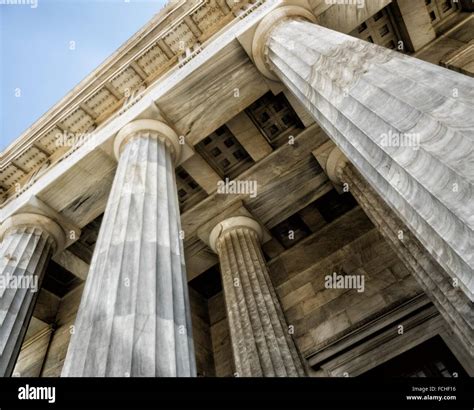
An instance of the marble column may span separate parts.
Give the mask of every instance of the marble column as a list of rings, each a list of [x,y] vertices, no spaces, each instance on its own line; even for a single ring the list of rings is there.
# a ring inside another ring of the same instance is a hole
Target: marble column
[[[330,179],[337,185],[346,187],[352,194],[382,235],[387,241],[432,301],[467,351],[474,356],[474,311],[471,303],[464,292],[455,284],[446,272],[434,259],[401,220],[369,185],[355,168],[346,158],[338,148],[334,148],[328,158],[326,165],[326,171]]]
[[[166,124],[153,120],[137,120],[124,127],[115,138],[115,152],[118,159],[118,167],[102,223],[63,369],[62,376],[117,376],[128,377],[149,376],[153,377],[172,376],[184,377],[196,375],[195,361],[187,280],[185,269],[183,246],[180,236],[181,227],[174,168],[181,152],[176,133]]]
[[[54,252],[64,246],[65,236],[63,229],[54,221],[42,215],[27,213],[11,216],[0,227],[0,239],[3,238],[0,249],[0,377],[11,376],[27,330],[47,265]]]
[[[284,376],[295,377],[305,375],[304,367],[290,333],[290,329],[286,322],[276,294],[270,279],[261,248],[262,229],[256,220],[240,216],[228,218],[215,226],[210,235],[210,246],[219,255],[225,301],[229,325],[236,375],[240,377]]]
[[[474,119],[472,104],[474,97],[474,83],[471,78],[443,68],[317,25],[311,13],[300,7],[286,6],[275,10],[263,19],[256,30],[252,49],[256,64],[267,77],[281,80],[300,101],[375,191],[390,207],[426,250],[463,292],[472,309],[474,282]]]

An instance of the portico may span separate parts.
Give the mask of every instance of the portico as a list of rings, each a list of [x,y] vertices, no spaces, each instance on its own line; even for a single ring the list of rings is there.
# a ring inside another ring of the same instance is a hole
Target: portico
[[[227,355],[226,374],[241,376],[304,376],[321,374],[309,364],[336,357],[351,333],[363,332],[367,339],[388,314],[387,328],[435,306],[425,320],[436,320],[435,334],[445,335],[458,359],[474,356],[473,271],[473,219],[474,119],[470,114],[474,91],[473,81],[468,76],[348,35],[358,24],[336,31],[323,22],[343,7],[315,2],[267,0],[229,8],[228,2],[180,4],[152,23],[157,27],[167,27],[169,17],[180,29],[128,44],[113,67],[120,67],[133,54],[135,60],[127,62],[146,88],[123,109],[119,81],[106,82],[103,67],[104,83],[94,85],[96,94],[72,110],[77,119],[70,124],[89,124],[73,132],[88,132],[87,144],[64,147],[48,165],[22,181],[17,191],[6,190],[1,210],[2,236],[0,275],[32,275],[41,282],[51,258],[72,273],[81,271],[85,284],[72,299],[78,316],[64,319],[61,312],[69,311],[67,295],[59,305],[55,319],[65,329],[60,340],[68,351],[59,369],[62,376],[197,376]],[[11,375],[35,304],[35,296],[0,290],[0,363],[0,375]],[[98,220],[98,236],[92,246],[79,237],[66,241],[68,227],[37,213],[23,213],[31,198],[39,199],[85,232]],[[337,272],[341,275],[364,275],[364,291],[325,287],[323,277]],[[389,7],[379,0],[357,12],[361,24]],[[69,124],[59,109],[49,118],[51,129]],[[211,295],[200,279],[210,276],[221,288]],[[155,52],[169,60],[157,69],[148,53],[156,47]],[[206,13],[215,13],[217,23],[206,28]],[[107,94],[115,103],[98,112]],[[7,152],[5,161],[18,162],[14,149]],[[187,52],[182,55],[175,45],[184,40]],[[398,145],[386,136],[401,134]],[[347,296],[358,309],[345,302],[334,303]],[[41,368],[49,367],[47,353]],[[190,35],[200,40],[187,44]]]

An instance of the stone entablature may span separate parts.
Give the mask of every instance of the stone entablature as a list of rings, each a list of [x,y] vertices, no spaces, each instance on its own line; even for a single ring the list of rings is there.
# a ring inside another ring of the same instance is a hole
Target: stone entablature
[[[4,208],[6,217],[19,207],[27,190],[34,196],[65,170],[67,166],[56,167],[67,159],[71,169],[75,166],[78,158],[83,158],[105,141],[103,135],[123,126],[128,118],[133,119],[145,110],[151,101],[170,106],[176,118],[176,107],[184,107],[176,95],[165,98],[182,80],[196,76],[189,75],[213,58],[235,61],[236,45],[240,43],[249,56],[251,52],[245,46],[245,35],[261,17],[287,0],[252,0],[235,2],[231,0],[195,0],[191,1],[174,1],[123,46],[98,69],[67,95],[60,103],[28,130],[4,152],[0,161],[0,208]],[[174,65],[170,64],[147,77],[140,60],[156,45],[155,52],[167,47],[162,45],[164,38],[182,26],[185,33],[185,26],[189,28],[194,45],[185,42],[183,52],[174,54]],[[244,98],[234,99],[239,103],[233,105],[228,101],[226,113],[235,112],[237,104],[241,110],[268,90],[268,85],[246,63],[245,78],[241,77],[242,87],[240,91]],[[169,119],[179,133],[193,146],[222,124],[212,121],[205,126],[188,114],[178,124],[175,117]],[[294,0],[313,12],[323,26],[332,26],[343,11],[336,4],[320,6],[318,1]],[[358,12],[338,28],[348,33],[376,11],[386,6],[389,0],[374,0],[362,10],[354,8]],[[123,74],[123,80],[128,84],[131,95],[126,97],[110,83]],[[86,102],[100,92],[107,96],[103,101],[96,95],[99,107],[107,106],[106,111],[94,113],[94,105],[89,106]],[[199,19],[207,19],[229,9],[218,22],[212,25],[212,30]],[[78,143],[74,145],[67,141],[60,147],[55,146],[58,135],[65,141],[71,134]],[[207,32],[197,38],[190,26],[206,27]],[[234,54],[216,55],[225,48],[227,52],[231,43],[235,50]],[[143,78],[134,84],[133,72]],[[214,40],[218,32],[222,40],[218,46]],[[231,88],[238,86],[234,76],[224,76],[233,79]],[[84,149],[84,141],[91,142],[90,149]],[[243,61],[246,57],[242,52],[238,61]],[[195,101],[199,100],[200,91],[196,91]],[[247,86],[247,95],[241,91]],[[207,98],[206,104],[215,101]],[[236,71],[244,68],[236,65]]]
[[[341,338],[375,320],[408,298],[416,298],[420,289],[404,279],[410,272],[428,286],[423,288],[447,318],[452,330],[472,355],[472,311],[462,276],[459,289],[453,290],[434,278],[438,267],[413,257],[440,247],[426,225],[436,233],[444,227],[413,216],[411,209],[425,211],[402,189],[392,192],[397,183],[379,165],[388,163],[415,187],[425,206],[434,195],[445,207],[431,207],[437,216],[450,212],[461,220],[467,207],[436,190],[431,179],[402,161],[413,156],[410,146],[387,146],[379,133],[389,134],[401,124],[411,131],[403,113],[408,104],[425,114],[431,106],[417,98],[430,90],[430,97],[446,92],[449,83],[468,93],[472,87],[456,74],[328,29],[312,14],[317,0],[261,0],[241,15],[241,21],[227,26],[227,30],[205,48],[191,48],[177,67],[152,85],[91,134],[91,143],[63,155],[66,160],[21,188],[29,190],[3,206],[1,218],[26,212],[24,202],[39,192],[38,201],[84,230],[105,210],[93,255],[82,278],[87,279],[62,375],[73,376],[194,376],[199,369],[194,360],[194,343],[200,349],[200,336],[194,337],[187,282],[201,274],[207,281],[209,269],[219,263],[232,348],[237,376],[303,375],[293,338],[304,357],[317,365],[330,350],[339,352]],[[245,191],[234,197],[207,186],[208,197],[184,212],[180,207],[176,165],[185,169],[201,184],[211,175],[213,183],[225,173],[204,171],[220,153],[211,154],[219,145],[223,151],[238,144],[229,137],[236,132],[240,150],[248,149],[256,134],[243,120],[250,105],[270,90],[274,95],[284,87],[318,121],[296,136],[295,144],[266,147],[247,151],[256,165],[234,175],[255,183],[254,198]],[[344,170],[360,207],[330,229],[322,230],[320,221],[332,223],[325,207],[310,210],[314,220],[295,225],[301,232],[307,222],[310,235],[295,248],[285,241],[277,242],[289,225],[288,220],[332,190],[328,177],[337,185]],[[370,293],[363,299],[356,293],[344,301],[345,311],[329,315],[323,307],[334,286],[321,288],[322,274],[335,271],[369,278]],[[361,208],[374,219],[376,227],[394,243],[395,254],[375,249],[386,258],[369,269],[371,259],[361,257],[379,241]],[[418,71],[438,79],[436,89],[420,79],[410,88],[385,80],[396,72],[416,80]],[[23,333],[12,334],[8,355],[3,353],[5,373],[11,373],[13,352],[17,352]],[[468,129],[467,117],[462,115],[465,97],[459,94],[452,120]],[[5,225],[13,243],[29,240],[28,233]],[[419,137],[418,155],[436,154],[436,149]],[[347,157],[327,150],[327,137],[319,126],[336,142]],[[401,244],[398,231],[414,227],[413,238],[420,237],[419,249],[408,234]],[[464,250],[453,237],[444,236],[443,247]],[[436,169],[443,171],[456,159],[440,157]],[[31,255],[52,258],[53,249],[34,250]],[[27,303],[29,316],[13,318],[19,323],[28,323],[33,301]],[[397,102],[394,110],[385,113],[387,96]],[[334,268],[321,262],[339,252]],[[30,272],[40,278],[45,274],[42,264]],[[215,146],[210,135],[213,131],[224,138]],[[332,366],[323,369],[329,374],[340,374],[340,368]],[[357,112],[346,109],[349,98],[356,102]],[[374,285],[375,280],[389,282],[390,290]],[[378,197],[372,191],[388,201],[374,208]],[[463,168],[457,176],[465,190]],[[434,115],[424,115],[432,122],[443,120]],[[18,268],[17,263],[9,263],[4,271]],[[282,84],[264,80],[263,76],[280,80]],[[410,207],[399,207],[401,196]],[[399,268],[398,255],[408,266]],[[353,165],[361,175],[346,171]],[[312,151],[322,167],[315,167]],[[199,152],[201,142],[209,148]],[[342,31],[351,32],[351,22]],[[398,220],[391,216],[401,210]]]
[[[233,20],[259,6],[263,1],[248,0],[236,2],[232,0],[178,0],[171,2],[142,29],[110,58],[73,90],[55,107],[22,135],[15,143],[8,147],[0,162],[0,203],[24,191],[25,187],[36,180],[46,169],[60,161],[84,143],[88,134],[125,111],[142,97],[146,89],[159,78],[174,68],[180,68],[202,50],[207,41]]]

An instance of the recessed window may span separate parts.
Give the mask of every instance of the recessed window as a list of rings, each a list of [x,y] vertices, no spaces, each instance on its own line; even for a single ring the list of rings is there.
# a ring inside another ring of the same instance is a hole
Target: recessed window
[[[467,373],[453,354],[441,338],[440,336],[436,336],[408,351],[363,374],[363,376],[374,377],[436,377],[440,378],[459,377],[468,377]]]

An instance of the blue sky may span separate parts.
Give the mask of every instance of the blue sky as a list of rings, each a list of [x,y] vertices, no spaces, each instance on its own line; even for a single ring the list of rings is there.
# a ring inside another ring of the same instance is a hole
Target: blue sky
[[[167,0],[31,0],[31,5],[14,5],[0,4],[0,150],[2,150],[38,119],[148,21],[162,8]]]

